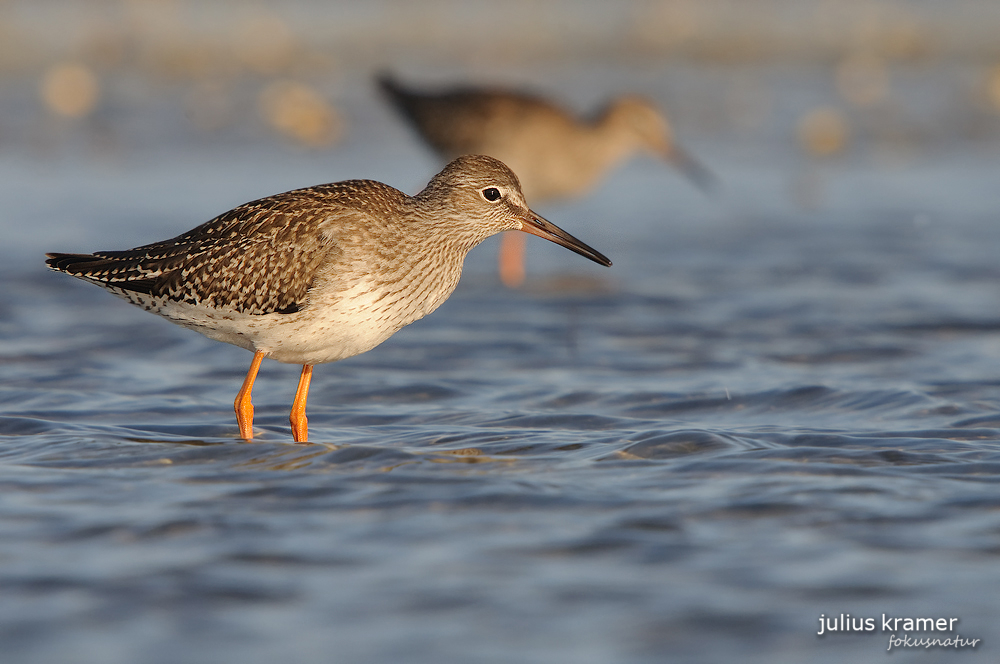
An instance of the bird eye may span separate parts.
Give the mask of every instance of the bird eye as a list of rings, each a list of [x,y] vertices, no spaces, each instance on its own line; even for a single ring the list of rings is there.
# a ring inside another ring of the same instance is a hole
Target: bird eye
[[[501,197],[501,193],[498,188],[492,187],[483,189],[481,193],[484,199],[490,202],[494,202],[498,201]]]

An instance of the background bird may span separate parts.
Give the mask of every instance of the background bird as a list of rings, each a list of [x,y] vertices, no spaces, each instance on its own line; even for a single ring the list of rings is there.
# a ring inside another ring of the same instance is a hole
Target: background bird
[[[677,143],[666,117],[649,101],[637,96],[624,96],[613,100],[591,117],[578,117],[550,101],[528,93],[498,88],[459,87],[435,91],[419,91],[403,85],[386,72],[376,78],[385,96],[445,162],[463,154],[486,154],[500,159],[517,173],[526,197],[534,201],[578,196],[592,189],[607,172],[637,153],[645,152],[664,158],[704,191],[716,186],[717,178]],[[502,239],[499,262],[501,280],[508,286],[518,286],[524,279],[523,237],[506,233]]]
[[[463,156],[448,164],[420,193],[411,197],[387,185],[369,180],[353,180],[299,189],[249,202],[177,237],[128,250],[75,254],[50,253],[46,262],[51,268],[96,284],[140,307],[210,337],[254,351],[254,359],[234,404],[242,438],[253,438],[251,390],[263,358],[304,365],[290,416],[295,441],[308,440],[305,407],[313,365],[347,358],[374,348],[404,326],[430,313],[443,303],[458,284],[466,254],[484,239],[501,231],[518,230],[543,237],[608,267],[609,259],[528,209],[515,173],[498,160],[487,156]]]

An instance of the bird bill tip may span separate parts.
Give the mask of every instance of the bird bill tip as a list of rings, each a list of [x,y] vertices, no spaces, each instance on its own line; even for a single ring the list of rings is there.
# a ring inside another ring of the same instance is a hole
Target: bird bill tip
[[[568,249],[605,267],[609,267],[613,264],[608,258],[585,243],[535,213],[531,212],[529,216],[522,219],[522,231],[538,236]]]

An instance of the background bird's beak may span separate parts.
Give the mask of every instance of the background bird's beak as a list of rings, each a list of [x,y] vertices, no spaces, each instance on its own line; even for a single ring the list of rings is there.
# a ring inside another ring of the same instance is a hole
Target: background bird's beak
[[[711,171],[704,166],[679,144],[670,141],[662,152],[662,157],[680,171],[682,175],[705,193],[712,193],[719,187],[719,180]]]
[[[538,236],[562,246],[576,253],[604,266],[611,266],[611,261],[602,254],[542,217],[529,210],[527,216],[522,218],[522,231]]]

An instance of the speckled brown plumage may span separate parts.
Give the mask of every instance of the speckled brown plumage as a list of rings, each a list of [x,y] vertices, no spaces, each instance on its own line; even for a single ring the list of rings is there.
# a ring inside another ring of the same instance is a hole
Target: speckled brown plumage
[[[91,254],[47,254],[49,267],[95,284],[173,322],[255,352],[255,361],[235,405],[243,438],[253,437],[250,392],[261,358],[304,365],[291,420],[296,440],[306,439],[305,400],[312,365],[342,359],[369,350],[406,325],[435,310],[457,286],[466,253],[485,238],[505,230],[521,230],[544,237],[606,266],[611,263],[602,255],[529,210],[516,177],[502,162],[486,156],[464,156],[448,164],[419,194],[411,197],[387,185],[367,180],[353,180],[296,190],[246,203],[176,238],[121,251],[102,251]]]

